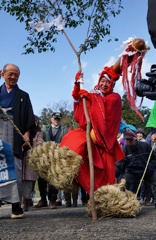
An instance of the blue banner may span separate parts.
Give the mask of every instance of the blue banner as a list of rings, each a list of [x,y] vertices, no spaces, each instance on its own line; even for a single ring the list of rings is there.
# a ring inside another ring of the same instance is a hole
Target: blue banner
[[[16,175],[14,162],[14,158],[10,144],[2,140],[0,140],[0,183],[3,183],[11,181],[16,180]]]

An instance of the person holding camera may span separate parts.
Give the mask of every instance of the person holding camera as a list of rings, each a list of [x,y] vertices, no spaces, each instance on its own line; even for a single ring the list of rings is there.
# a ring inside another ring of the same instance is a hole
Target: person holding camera
[[[155,22],[156,16],[156,1],[154,0],[148,0],[148,4],[147,19],[147,23],[148,29],[151,39],[152,43],[155,49],[156,47],[156,26]]]

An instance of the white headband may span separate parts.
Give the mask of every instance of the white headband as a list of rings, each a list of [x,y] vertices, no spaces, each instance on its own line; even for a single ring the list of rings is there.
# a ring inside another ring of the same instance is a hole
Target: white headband
[[[103,78],[104,77],[108,79],[110,82],[111,78],[105,73],[102,77]]]

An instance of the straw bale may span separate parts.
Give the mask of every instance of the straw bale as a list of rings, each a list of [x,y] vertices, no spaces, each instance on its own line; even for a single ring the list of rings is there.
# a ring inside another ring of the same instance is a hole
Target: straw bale
[[[120,183],[118,184],[102,186],[103,187],[98,188],[94,194],[95,208],[96,206],[97,216],[100,217],[128,217],[136,217],[138,213],[139,213],[141,209],[140,202],[139,202],[134,194],[126,189],[125,185],[126,183],[125,179],[121,179]],[[91,215],[91,206],[90,199],[87,206],[87,209],[88,215]]]
[[[48,182],[53,185],[57,188],[61,190],[68,191],[68,190],[73,188],[72,183],[74,179],[77,175],[80,167],[80,165],[82,162],[82,157],[77,154],[73,151],[71,150],[67,147],[61,147],[58,143],[51,141],[38,145],[37,147],[33,148],[29,151],[29,164],[32,169],[36,172],[37,172],[39,176],[43,178]]]

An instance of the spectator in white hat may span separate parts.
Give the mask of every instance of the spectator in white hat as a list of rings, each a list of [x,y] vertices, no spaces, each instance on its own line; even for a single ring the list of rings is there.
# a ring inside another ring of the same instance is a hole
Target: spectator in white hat
[[[141,128],[137,128],[139,129],[136,129],[137,140],[140,141],[145,142],[146,141],[145,138],[145,133],[143,129]]]

